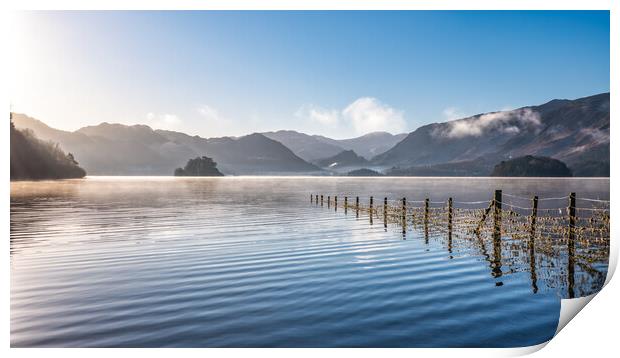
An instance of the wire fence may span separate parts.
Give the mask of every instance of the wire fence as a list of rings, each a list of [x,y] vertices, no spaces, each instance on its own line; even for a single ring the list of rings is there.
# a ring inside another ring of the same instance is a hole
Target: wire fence
[[[419,231],[427,242],[431,239],[438,240],[447,247],[449,252],[469,252],[473,249],[488,261],[491,273],[495,277],[526,271],[530,274],[533,292],[537,292],[543,282],[545,287],[556,288],[566,297],[570,298],[595,292],[601,288],[606,276],[609,255],[610,233],[610,201],[594,198],[579,198],[573,193],[560,197],[525,197],[496,190],[490,200],[472,201],[455,201],[450,198],[444,201],[395,199],[370,197],[366,198],[312,194],[311,203],[346,213],[353,212],[358,217],[366,216],[371,224],[381,224],[386,228],[394,225],[402,230],[403,235],[412,230]]]

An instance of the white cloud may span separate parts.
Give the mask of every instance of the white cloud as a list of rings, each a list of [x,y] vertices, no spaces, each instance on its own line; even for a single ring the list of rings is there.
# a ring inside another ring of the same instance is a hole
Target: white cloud
[[[354,135],[362,135],[370,132],[379,131],[385,131],[395,133],[400,133],[406,130],[406,124],[403,112],[395,109],[379,101],[378,99],[370,97],[361,97],[350,104],[342,110],[332,109],[325,109],[317,106],[309,105],[305,105],[299,108],[295,113],[296,117],[306,120],[311,127],[315,128],[315,132],[318,132],[334,136],[335,132],[339,134]]]
[[[363,97],[358,99],[345,108],[342,113],[346,121],[350,122],[357,134],[363,134],[376,131],[385,131],[397,133],[403,132],[406,128],[406,124],[403,117],[403,112],[384,104],[375,98],[367,97]]]
[[[150,112],[146,116],[147,121],[150,126],[155,129],[178,130],[182,122],[178,116],[173,114],[157,114]]]
[[[488,130],[494,130],[509,134],[516,134],[526,128],[535,129],[539,127],[541,123],[539,114],[528,108],[509,111],[490,113],[455,121],[450,123],[447,129],[435,134],[453,138],[459,138],[469,136],[480,136]]]

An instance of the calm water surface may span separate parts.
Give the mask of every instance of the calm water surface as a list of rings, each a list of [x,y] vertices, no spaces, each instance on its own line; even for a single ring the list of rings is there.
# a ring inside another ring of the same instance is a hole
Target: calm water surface
[[[540,343],[553,337],[559,316],[561,291],[550,288],[533,292],[529,273],[517,271],[494,278],[485,257],[473,250],[448,251],[443,238],[424,239],[416,230],[408,230],[405,241],[397,226],[370,225],[366,217],[309,204],[310,193],[380,197],[443,200],[449,196],[461,201],[488,200],[494,188],[519,195],[563,196],[573,190],[583,197],[609,199],[609,179],[373,178],[302,178],[264,177],[186,178],[92,177],[81,180],[11,183],[11,344],[15,347],[51,346],[56,347],[192,347],[449,347],[524,346]]]

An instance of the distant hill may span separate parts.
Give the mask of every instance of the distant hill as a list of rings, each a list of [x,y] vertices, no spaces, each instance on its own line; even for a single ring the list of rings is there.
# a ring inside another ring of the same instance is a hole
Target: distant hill
[[[46,142],[39,139],[30,131],[26,130],[22,131],[16,129],[11,121],[10,132],[10,180],[47,179],[82,178],[87,174],[78,164],[74,157],[71,153],[67,154],[56,144],[51,142]]]
[[[352,150],[361,156],[367,159],[371,159],[375,156],[385,152],[393,147],[407,136],[407,133],[403,133],[394,135],[387,132],[372,132],[359,137],[348,139],[337,140],[321,136],[316,136],[322,141],[328,144],[336,144],[347,150]]]
[[[365,168],[361,168],[363,169],[359,169],[351,171],[347,173],[347,176],[366,177],[383,176],[383,174],[373,170]]]
[[[590,176],[605,172],[605,167],[609,167],[610,109],[609,92],[597,95],[573,100],[554,100],[542,105],[525,107],[516,110],[488,113],[448,122],[431,124],[418,128],[391,149],[373,158],[370,162],[377,167],[419,168],[451,163],[475,164],[480,159],[493,163],[526,155],[544,156],[562,160],[579,175]]]
[[[319,168],[306,162],[280,143],[257,133],[237,138],[228,137],[207,139],[178,132],[159,130],[154,130],[144,125],[126,126],[128,125],[104,123],[96,126],[85,127],[73,132],[56,130],[33,118],[16,114],[13,119],[17,128],[29,128],[44,139],[60,143],[62,147],[76,155],[85,169],[91,174],[98,175],[171,175],[175,169],[184,165],[189,157],[209,156],[219,163],[220,170],[226,174],[238,175],[245,174],[290,174],[320,172]]]
[[[475,159],[477,160],[448,163],[444,163],[428,165],[420,165],[406,168],[394,167],[386,170],[386,175],[391,176],[444,176],[448,177],[453,176],[488,176],[491,172],[493,168],[493,162],[486,161],[482,158]]]
[[[362,157],[357,155],[353,150],[345,150],[334,156],[327,158],[322,159],[315,162],[317,165],[323,168],[332,169],[347,167],[355,167],[362,166],[368,163],[366,159]]]
[[[369,159],[391,148],[408,135],[405,133],[395,135],[385,132],[374,132],[355,138],[339,140],[317,135],[311,135],[289,130],[282,130],[275,132],[265,132],[264,135],[280,142],[289,148],[297,155],[307,161],[313,162],[325,158],[333,156],[345,150],[352,150],[364,158]]]
[[[568,177],[572,176],[572,172],[566,165],[566,164],[556,159],[545,157],[535,157],[530,155],[516,158],[501,162],[495,166],[491,176],[518,177]]]
[[[266,132],[262,134],[269,138],[277,141],[283,144],[294,152],[298,156],[303,159],[310,162],[336,155],[345,149],[337,144],[326,143],[317,137],[289,130],[282,130],[275,132]]]
[[[129,175],[168,175],[191,158],[206,156],[214,159],[223,173],[232,175],[251,174],[261,175],[270,174],[325,174],[326,172],[310,162],[318,162],[336,172],[341,173],[365,167],[395,175],[488,176],[496,163],[528,155],[553,158],[565,162],[575,176],[608,176],[610,160],[610,93],[603,94],[572,100],[553,100],[542,105],[525,107],[513,110],[487,113],[447,122],[425,125],[408,134],[393,135],[385,132],[375,132],[356,138],[341,140],[291,131],[256,133],[240,137],[204,138],[166,130],[154,130],[144,125],[131,126],[106,123],[82,128],[74,132],[63,131],[52,128],[37,120],[23,115],[14,115],[14,123],[17,128],[29,128],[44,140],[52,140],[79,158],[82,165],[90,174]]]

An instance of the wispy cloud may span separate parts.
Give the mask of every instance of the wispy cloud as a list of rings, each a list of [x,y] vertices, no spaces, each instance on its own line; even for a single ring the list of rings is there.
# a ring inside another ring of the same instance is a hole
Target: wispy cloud
[[[337,128],[340,124],[341,119],[340,114],[338,110],[329,110],[314,106],[310,105],[304,105],[298,109],[295,113],[296,118],[308,119],[321,125],[327,126],[331,128]]]
[[[171,114],[156,114],[152,112],[146,113],[146,118],[148,125],[155,129],[178,130],[182,123],[181,119],[177,115]]]
[[[477,137],[483,135],[486,131],[493,130],[509,134],[516,134],[527,128],[530,129],[537,129],[540,125],[540,115],[536,112],[528,108],[509,111],[489,113],[480,116],[467,118],[450,122],[447,127],[433,134],[453,138],[460,138],[470,136]]]
[[[295,116],[309,122],[311,126],[318,129],[322,133],[338,131],[340,133],[346,133],[352,135],[362,135],[370,132],[379,131],[386,131],[395,133],[399,133],[405,131],[407,126],[404,117],[404,112],[393,108],[372,97],[361,97],[351,103],[341,110],[335,109],[327,109],[312,105],[305,105],[301,107],[295,112]]]
[[[458,108],[452,107],[447,107],[449,108],[445,108],[442,112],[443,117],[447,120],[454,120],[465,117],[465,116]]]

